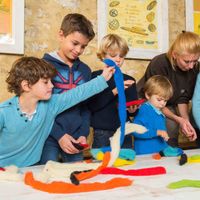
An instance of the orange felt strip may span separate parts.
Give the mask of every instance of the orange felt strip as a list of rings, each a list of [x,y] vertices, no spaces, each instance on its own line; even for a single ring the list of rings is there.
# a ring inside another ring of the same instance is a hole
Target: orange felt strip
[[[161,155],[158,153],[155,154],[154,155],[153,153],[152,158],[156,160],[160,160],[161,159]]]
[[[86,172],[82,172],[78,174],[74,174],[74,176],[75,176],[77,180],[81,181],[86,179],[91,178],[99,174],[102,169],[106,168],[110,160],[110,152],[106,152],[104,155],[103,162],[102,160],[102,165],[97,168],[97,169]]]
[[[104,183],[97,182],[93,183],[84,183],[79,185],[75,185],[70,183],[62,182],[61,181],[57,182],[55,181],[51,183],[43,183],[34,179],[32,172],[27,172],[25,175],[24,181],[26,185],[32,186],[35,189],[40,190],[45,192],[54,193],[71,193],[88,192],[93,191],[106,190],[115,188],[120,187],[127,186],[131,185],[133,181],[126,178],[115,178],[108,181]]]

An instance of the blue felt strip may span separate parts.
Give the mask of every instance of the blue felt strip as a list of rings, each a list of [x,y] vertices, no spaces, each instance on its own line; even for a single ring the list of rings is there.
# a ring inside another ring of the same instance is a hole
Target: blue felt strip
[[[111,66],[115,68],[114,78],[116,87],[118,91],[118,102],[119,100],[118,112],[120,120],[121,127],[120,144],[122,146],[124,140],[125,132],[125,125],[127,117],[126,106],[126,99],[125,95],[124,82],[123,75],[120,69],[116,64],[115,62],[109,59],[104,59],[103,61],[106,65]]]

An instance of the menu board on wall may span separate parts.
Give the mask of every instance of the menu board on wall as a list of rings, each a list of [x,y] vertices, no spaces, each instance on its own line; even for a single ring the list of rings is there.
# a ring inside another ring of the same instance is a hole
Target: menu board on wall
[[[129,46],[130,51],[127,57],[134,58],[150,59],[156,55],[167,50],[168,46],[168,23],[167,0],[104,0],[98,0],[98,35],[99,43],[102,38],[105,34],[113,33],[118,34],[126,40]]]

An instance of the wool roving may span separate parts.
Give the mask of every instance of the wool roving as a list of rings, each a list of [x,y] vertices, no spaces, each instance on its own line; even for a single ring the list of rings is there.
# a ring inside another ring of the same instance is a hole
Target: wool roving
[[[118,92],[118,97],[119,105],[118,110],[119,116],[121,127],[120,144],[121,146],[124,140],[125,130],[125,125],[127,117],[126,106],[126,99],[124,87],[124,82],[123,75],[120,69],[113,60],[109,59],[104,59],[103,62],[107,65],[115,68],[114,78],[115,82]]]

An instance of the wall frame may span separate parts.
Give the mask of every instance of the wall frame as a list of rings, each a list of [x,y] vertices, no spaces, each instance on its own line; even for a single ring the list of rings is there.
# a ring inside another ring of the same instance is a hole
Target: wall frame
[[[186,29],[187,31],[191,31],[197,33],[199,36],[200,34],[200,7],[199,0],[185,0],[185,4],[186,18]]]
[[[155,56],[162,53],[167,51],[169,43],[168,24],[168,0],[116,0],[98,0],[97,4],[98,31],[98,44],[105,35],[109,33],[113,33],[118,34],[122,37],[126,39],[130,49],[127,58],[142,59],[151,59]]]
[[[3,0],[1,1],[0,2],[0,53],[11,54],[23,54],[24,52],[24,0]]]

